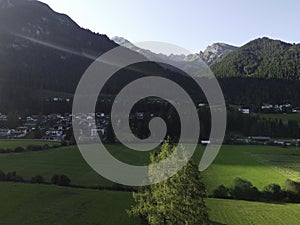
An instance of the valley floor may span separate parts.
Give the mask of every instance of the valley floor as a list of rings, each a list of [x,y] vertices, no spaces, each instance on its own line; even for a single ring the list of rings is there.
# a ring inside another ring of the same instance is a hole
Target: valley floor
[[[130,208],[133,203],[132,194],[124,192],[90,190],[44,185],[0,183],[0,225],[16,225],[20,224],[25,225],[70,225],[138,225],[140,221],[136,218],[129,218],[125,210]],[[206,203],[210,210],[209,213],[211,218],[216,224],[239,225],[261,224],[280,225],[284,224],[295,225],[299,224],[300,218],[300,204],[274,204],[251,202],[234,200],[212,199],[206,199]]]
[[[140,224],[136,218],[129,218],[125,211],[133,205],[132,193],[128,192],[108,191],[93,190],[49,185],[27,184],[0,182],[0,225],[48,225],[130,225]],[[203,173],[203,180],[210,192],[221,183],[230,187],[234,178],[239,177],[250,181],[261,190],[265,186],[272,183],[276,183],[283,186],[286,179],[298,179],[300,171],[300,148],[285,148],[266,146],[223,146],[213,165]],[[0,170],[7,172],[15,171],[27,180],[31,180],[31,176],[42,175],[48,183],[53,174],[66,174],[71,180],[71,184],[86,186],[96,186],[111,187],[113,184],[95,173],[86,163],[81,156],[77,148],[73,146],[36,152],[31,152],[0,154]],[[241,225],[254,224],[266,225],[299,224],[300,218],[300,204],[275,204],[219,199],[206,199],[207,205],[210,210],[211,219],[218,224]],[[117,158],[133,164],[141,164],[148,161],[148,154],[133,152],[119,145],[108,146],[112,154]],[[197,163],[200,159],[204,150],[204,146],[199,146],[193,159]],[[0,141],[0,146],[28,145],[28,142],[11,143]]]

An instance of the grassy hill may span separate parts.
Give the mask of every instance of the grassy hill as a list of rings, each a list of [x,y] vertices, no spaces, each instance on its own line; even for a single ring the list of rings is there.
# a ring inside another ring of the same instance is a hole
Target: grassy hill
[[[287,178],[290,178],[288,174],[284,174],[275,169],[271,166],[259,160],[257,156],[264,154],[275,155],[282,154],[286,156],[295,153],[293,148],[283,150],[283,149],[279,147],[263,146],[223,146],[219,154],[214,162],[203,174],[205,183],[209,191],[210,192],[219,185],[222,184],[229,186],[231,185],[233,180],[238,177],[249,180],[258,188],[262,190],[264,186],[272,183],[276,183],[283,186]],[[296,154],[300,155],[300,151]]]
[[[300,208],[300,204],[273,204],[233,200],[211,199],[207,199],[207,205],[210,209],[210,216],[212,220],[216,222],[216,224],[231,225],[251,225],[255,224],[264,225],[280,225],[284,224],[295,225],[299,224],[300,216],[299,212]]]
[[[294,179],[296,174],[300,172],[300,168],[296,165],[300,162],[300,150],[293,148],[284,149],[279,147],[263,146],[223,146],[215,161],[207,171],[203,172],[204,181],[210,192],[219,185],[222,184],[229,186],[236,177],[247,179],[260,189],[271,183],[276,183],[283,185],[287,178]],[[68,176],[74,184],[89,186],[111,186],[113,183],[105,179],[92,170],[84,160],[76,147],[65,147],[57,149],[38,152],[28,152],[20,154],[0,154],[0,169],[6,172],[15,171],[24,178],[29,179],[33,176],[38,175],[42,175],[49,181],[53,174],[64,174]],[[120,145],[111,145],[109,147],[112,154],[117,158],[128,163],[139,165],[148,161],[148,154],[144,152],[140,153],[128,150]],[[204,150],[204,146],[199,146],[195,153],[194,160],[198,163]],[[287,161],[288,158],[294,159],[288,165]],[[266,161],[273,158],[275,162],[271,161]],[[279,162],[282,158],[282,163]]]
[[[0,224],[11,225],[19,224],[26,225],[68,225],[66,224],[79,225],[138,225],[140,221],[136,218],[129,218],[125,210],[130,208],[133,203],[132,193],[90,190],[86,190],[46,185],[17,184],[9,183],[0,183]],[[209,214],[212,220],[216,222],[215,224],[242,225],[258,224],[262,225],[266,224],[279,225],[285,224],[296,225],[300,219],[299,209],[300,211],[300,204],[273,204],[250,202],[233,200],[211,199],[207,199],[206,202],[210,210]]]
[[[17,224],[32,225],[65,225],[69,224],[76,225],[132,225],[139,224],[138,219],[128,217],[125,210],[130,208],[133,203],[132,193],[126,192],[92,190],[48,185],[5,183],[0,183],[0,224],[11,225]],[[223,146],[217,158],[211,167],[203,173],[203,179],[210,193],[217,185],[223,184],[230,186],[234,178],[239,177],[249,180],[260,189],[271,183],[276,183],[283,185],[287,178],[296,179],[299,175],[300,149],[294,148],[285,148],[266,146]],[[0,169],[6,172],[15,171],[26,179],[36,175],[42,175],[49,181],[54,173],[64,174],[71,178],[71,184],[113,186],[112,182],[106,180],[94,172],[83,159],[76,147],[63,147],[58,149],[38,152],[28,152],[13,154],[0,154]],[[279,224],[295,225],[300,218],[300,204],[272,204],[232,200],[212,199],[206,199],[207,204],[211,218],[217,224],[246,224]],[[148,161],[147,153],[138,153],[127,149],[119,145],[109,145],[109,149],[116,158],[134,164],[141,164]],[[194,162],[199,162],[205,147],[199,146],[194,157]],[[16,145],[27,144],[31,142],[15,142]],[[12,145],[14,143],[6,142],[6,144]]]
[[[14,225],[18,224],[27,225],[78,225],[133,225],[138,224],[135,219],[130,219],[126,213],[125,209],[129,209],[132,203],[131,193],[114,192],[77,189],[46,185],[17,184],[9,183],[0,183],[0,225]]]

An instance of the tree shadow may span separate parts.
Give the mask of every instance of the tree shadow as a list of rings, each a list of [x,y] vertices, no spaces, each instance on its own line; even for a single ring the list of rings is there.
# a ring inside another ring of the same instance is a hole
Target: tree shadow
[[[217,222],[215,221],[211,221],[211,225],[225,225],[227,224]]]

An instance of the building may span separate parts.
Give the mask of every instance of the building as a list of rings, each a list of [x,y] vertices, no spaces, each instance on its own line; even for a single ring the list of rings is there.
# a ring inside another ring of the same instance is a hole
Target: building
[[[275,140],[274,143],[276,145],[284,146],[285,147],[294,146],[298,147],[299,146],[299,142],[300,140],[296,139],[292,140]]]
[[[7,128],[0,128],[0,137],[7,137],[11,134],[11,130]]]
[[[14,130],[11,130],[11,136],[15,138],[22,138],[26,136],[30,131],[28,127],[24,126],[22,127],[18,127]]]
[[[0,121],[7,121],[7,115],[2,115],[0,112]]]
[[[261,107],[262,110],[266,110],[273,109],[273,105],[269,104],[266,104],[262,106]]]
[[[92,128],[91,131],[91,137],[95,137],[99,135],[102,136],[105,134],[105,129],[103,128]]]
[[[239,111],[240,112],[243,114],[250,114],[250,109],[248,108],[240,108]]]
[[[271,137],[257,136],[250,136],[252,137],[248,137],[249,141],[249,142],[256,143],[262,143],[267,144],[271,139]]]
[[[211,141],[209,140],[201,140],[201,144],[203,145],[207,145],[211,144]]]
[[[52,128],[48,129],[45,133],[46,135],[42,138],[45,140],[59,141],[63,141],[65,136],[63,130],[59,130]]]
[[[294,108],[292,111],[292,113],[299,113],[300,115],[300,108]]]

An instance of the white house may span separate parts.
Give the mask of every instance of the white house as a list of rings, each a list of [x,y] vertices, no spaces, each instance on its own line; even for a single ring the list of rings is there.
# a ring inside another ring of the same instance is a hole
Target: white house
[[[7,121],[7,116],[6,115],[2,115],[0,112],[0,121]]]
[[[10,135],[11,134],[11,130],[7,128],[0,128],[0,136],[2,137],[6,137]]]
[[[239,111],[240,112],[243,114],[250,114],[250,109],[248,108],[240,108]]]

